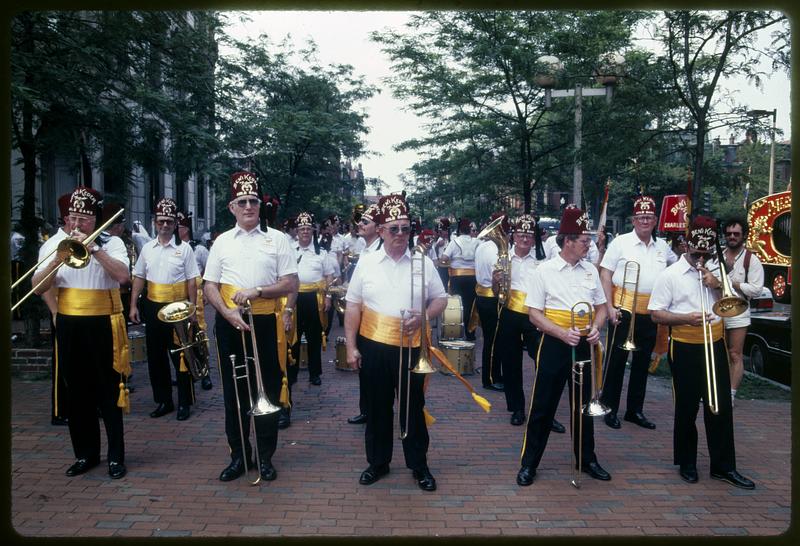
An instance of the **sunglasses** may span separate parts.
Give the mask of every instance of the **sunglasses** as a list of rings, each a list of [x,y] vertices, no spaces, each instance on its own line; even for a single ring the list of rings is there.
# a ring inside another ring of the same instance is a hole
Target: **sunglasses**
[[[409,234],[411,230],[411,226],[391,226],[387,228],[389,229],[388,230],[391,234],[396,235],[399,233],[405,234]]]
[[[731,232],[727,231],[723,234],[727,237],[741,237],[743,233],[739,232]]]
[[[689,255],[692,259],[697,260],[700,258],[710,258],[711,254],[707,252],[690,252]]]
[[[250,199],[243,199],[235,201],[236,206],[240,208],[244,208],[248,206],[255,207],[259,206],[260,200],[254,198]]]
[[[174,224],[174,220],[168,219],[159,219],[161,220],[156,220],[156,224],[161,225],[170,225]]]
[[[365,225],[365,226],[370,224],[371,222],[371,221],[366,219],[362,219],[360,222],[361,225]]]

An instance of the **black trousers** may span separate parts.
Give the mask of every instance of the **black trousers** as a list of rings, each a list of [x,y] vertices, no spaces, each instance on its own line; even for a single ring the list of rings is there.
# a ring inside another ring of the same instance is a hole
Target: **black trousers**
[[[582,424],[582,437],[578,433],[577,428],[573,428],[573,451],[577,461],[579,450],[579,438],[582,444],[582,466],[595,461],[593,427],[593,418],[584,414],[575,395],[581,396],[574,387],[574,381],[572,372],[573,348],[559,340],[548,335],[543,335],[539,347],[538,367],[535,375],[530,412],[528,419],[521,457],[521,465],[538,468],[551,431],[551,427],[565,384],[569,384],[569,393],[571,405],[571,427],[577,427],[580,419]],[[584,368],[582,387],[583,404],[590,400],[592,387],[590,367],[588,363]],[[583,337],[574,351],[576,360],[588,360],[590,351],[588,342]]]
[[[109,315],[97,316],[71,316],[58,314],[56,319],[57,327],[58,358],[69,392],[69,430],[75,458],[99,459],[101,444],[98,408],[101,412],[107,438],[107,461],[124,463],[123,412],[117,405],[121,375],[113,369],[113,337]]]
[[[437,265],[437,270],[444,287],[446,288],[448,287],[449,275],[449,268],[447,267],[438,267]]]
[[[474,288],[476,283],[476,279],[474,275],[465,275],[463,276],[454,276],[450,277],[450,285],[452,293],[460,296],[462,305],[462,322],[464,326],[465,336],[466,341],[475,341],[475,334],[467,331],[467,327],[469,323],[473,302],[476,296]]]
[[[296,382],[299,366],[300,344],[301,336],[305,334],[307,345],[309,378],[321,376],[322,370],[321,360],[322,344],[322,326],[320,322],[316,292],[304,292],[298,294],[296,303],[297,341],[292,347],[292,356],[298,364],[294,366],[290,380],[290,385]]]
[[[698,436],[696,422],[700,402],[702,399],[704,421],[711,471],[726,472],[736,469],[730,385],[727,352],[724,339],[714,343],[715,366],[719,412],[716,416],[709,410],[708,399],[707,376],[704,355],[703,345],[684,343],[672,340],[668,357],[672,375],[675,412],[673,446],[674,444],[674,465],[696,464]]]
[[[256,401],[258,389],[254,364],[250,359],[247,368],[249,372],[251,390],[248,394],[246,378],[234,380],[230,355],[234,355],[237,365],[243,364],[242,333],[237,330],[222,316],[218,314],[215,323],[215,328],[225,411],[225,430],[232,460],[242,458],[242,439],[244,439],[245,454],[249,460],[252,454],[251,433],[251,417],[248,413],[252,401]],[[282,377],[277,350],[276,319],[274,315],[253,315],[263,387],[267,398],[273,405],[279,405]],[[279,411],[267,415],[255,417],[256,442],[261,461],[270,463],[277,446]],[[253,356],[250,332],[244,332],[248,355]],[[239,368],[238,375],[243,377],[244,368]],[[240,408],[237,412],[237,396]],[[241,418],[242,435],[240,428],[239,418]]]
[[[148,371],[153,394],[153,398],[156,404],[173,404],[172,391],[172,378],[170,367],[170,362],[176,371],[179,406],[190,406],[194,400],[192,379],[189,372],[180,372],[180,353],[169,354],[170,350],[177,348],[174,340],[175,327],[158,319],[157,312],[167,304],[155,302],[145,298],[141,300],[143,319],[145,323],[146,347],[148,362]]]
[[[495,343],[496,358],[499,353],[503,375],[503,380],[508,412],[525,411],[525,398],[523,388],[523,349],[526,349],[529,355],[533,355],[540,335],[526,314],[502,308],[498,319],[499,323],[497,337]]]
[[[357,341],[358,350],[362,355],[362,371],[366,388],[366,410],[367,420],[365,434],[366,457],[369,464],[375,466],[389,464],[392,459],[395,417],[393,403],[399,384],[401,393],[399,408],[401,421],[405,422],[407,398],[411,400],[408,409],[407,436],[402,441],[404,456],[407,468],[419,470],[427,465],[427,453],[429,445],[429,437],[423,411],[425,403],[423,386],[425,374],[406,373],[408,361],[408,349],[403,349],[402,372],[399,378],[400,360],[400,347],[375,342],[359,335]],[[415,363],[419,353],[419,348],[411,350],[411,360]],[[407,381],[410,374],[410,389]]]
[[[68,396],[63,365],[59,364],[56,348],[56,342],[57,336],[55,324],[51,313],[50,317],[52,356],[51,363],[51,419],[57,417],[64,418],[68,418]]]
[[[487,297],[476,295],[475,302],[476,307],[480,320],[483,338],[483,344],[481,358],[482,384],[486,387],[494,383],[503,383],[503,375],[498,348],[494,345],[497,331],[498,315],[497,305],[498,301],[498,297]]]
[[[651,359],[651,354],[656,342],[657,325],[652,321],[650,315],[644,314],[635,314],[634,341],[637,347],[633,354],[627,394],[626,413],[642,412],[645,398],[649,367]],[[615,330],[612,324],[608,323],[609,341],[607,346],[610,353],[608,360],[608,368],[605,374],[605,382],[602,387],[601,401],[615,413],[619,410],[620,400],[624,374],[629,352],[619,347],[627,338],[631,322],[631,313],[623,312],[622,317]]]

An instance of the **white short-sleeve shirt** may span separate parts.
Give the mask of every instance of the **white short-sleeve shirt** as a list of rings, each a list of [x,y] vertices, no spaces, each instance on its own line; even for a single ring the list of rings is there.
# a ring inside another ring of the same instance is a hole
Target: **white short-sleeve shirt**
[[[666,311],[678,314],[686,314],[701,311],[701,296],[708,296],[708,311],[712,316],[712,323],[718,322],[721,318],[713,313],[711,307],[718,299],[720,292],[716,289],[711,289],[704,286],[701,288],[698,271],[690,265],[683,255],[677,262],[668,267],[656,280],[649,300],[648,311]]]
[[[579,260],[573,267],[558,254],[554,257],[544,262],[536,268],[533,275],[526,279],[527,295],[524,305],[540,310],[549,309],[570,311],[576,303],[584,301],[596,306],[606,303],[605,295],[600,282],[598,270],[586,260]]]
[[[305,247],[296,246],[297,263],[299,283],[315,283],[320,281],[326,276],[333,276],[337,273],[334,264],[335,260],[330,260],[328,252],[321,248],[318,255],[316,252],[313,243]]]
[[[133,275],[151,282],[162,284],[174,284],[194,278],[200,275],[193,250],[189,244],[182,241],[177,245],[172,237],[166,245],[162,245],[157,238],[144,244],[134,267]]]
[[[651,238],[648,243],[642,242],[635,232],[635,230],[615,237],[608,246],[600,266],[601,267],[613,272],[612,283],[618,287],[622,287],[624,276],[625,265],[629,260],[639,263],[638,292],[644,294],[651,294],[655,280],[666,268],[674,262],[677,258],[664,240]],[[634,277],[634,268],[630,268],[628,279],[630,282]]]
[[[296,255],[283,232],[270,228],[264,231],[257,227],[248,232],[237,225],[233,228],[219,235],[211,249],[203,278],[207,281],[231,285],[241,288],[253,288],[257,286],[268,286],[276,283],[280,277],[297,273]]]
[[[60,267],[56,273],[53,285],[58,287],[106,290],[119,288],[120,284],[109,275],[100,263],[92,255],[86,267],[78,269],[67,266]],[[130,265],[126,246],[119,237],[109,236],[102,246],[102,251],[106,252],[111,258],[118,260],[124,264],[127,269]],[[66,238],[66,234],[62,237],[57,237],[58,233],[48,239],[40,249],[40,257],[45,256],[58,246],[58,242]],[[50,260],[37,267],[37,273],[47,266]]]
[[[475,268],[475,253],[477,248],[481,241],[468,235],[459,235],[452,238],[442,254],[451,258],[450,267],[455,268]]]

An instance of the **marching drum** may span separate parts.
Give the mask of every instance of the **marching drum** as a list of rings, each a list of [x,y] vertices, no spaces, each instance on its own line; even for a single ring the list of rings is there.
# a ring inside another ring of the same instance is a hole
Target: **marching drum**
[[[440,341],[439,345],[454,368],[462,375],[470,375],[474,373],[474,350],[475,342],[456,340],[454,341]],[[442,373],[445,373],[443,369]]]
[[[447,306],[442,314],[440,326],[440,332],[439,339],[446,340],[462,339],[464,337],[463,310],[462,301],[460,295],[448,295],[447,300]]]
[[[146,339],[144,331],[130,329],[128,332],[128,336],[130,360],[132,362],[147,361],[146,346]]]
[[[346,341],[345,337],[340,336],[336,338],[335,351],[336,354],[334,363],[336,369],[346,371],[357,371],[350,368],[347,363]]]

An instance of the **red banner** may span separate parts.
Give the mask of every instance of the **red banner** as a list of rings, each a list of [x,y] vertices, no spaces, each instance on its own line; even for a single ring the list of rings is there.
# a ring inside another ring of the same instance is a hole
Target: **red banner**
[[[666,195],[663,199],[659,218],[658,229],[659,232],[685,232],[687,225],[687,221],[689,212],[688,207],[688,199],[687,195]]]

